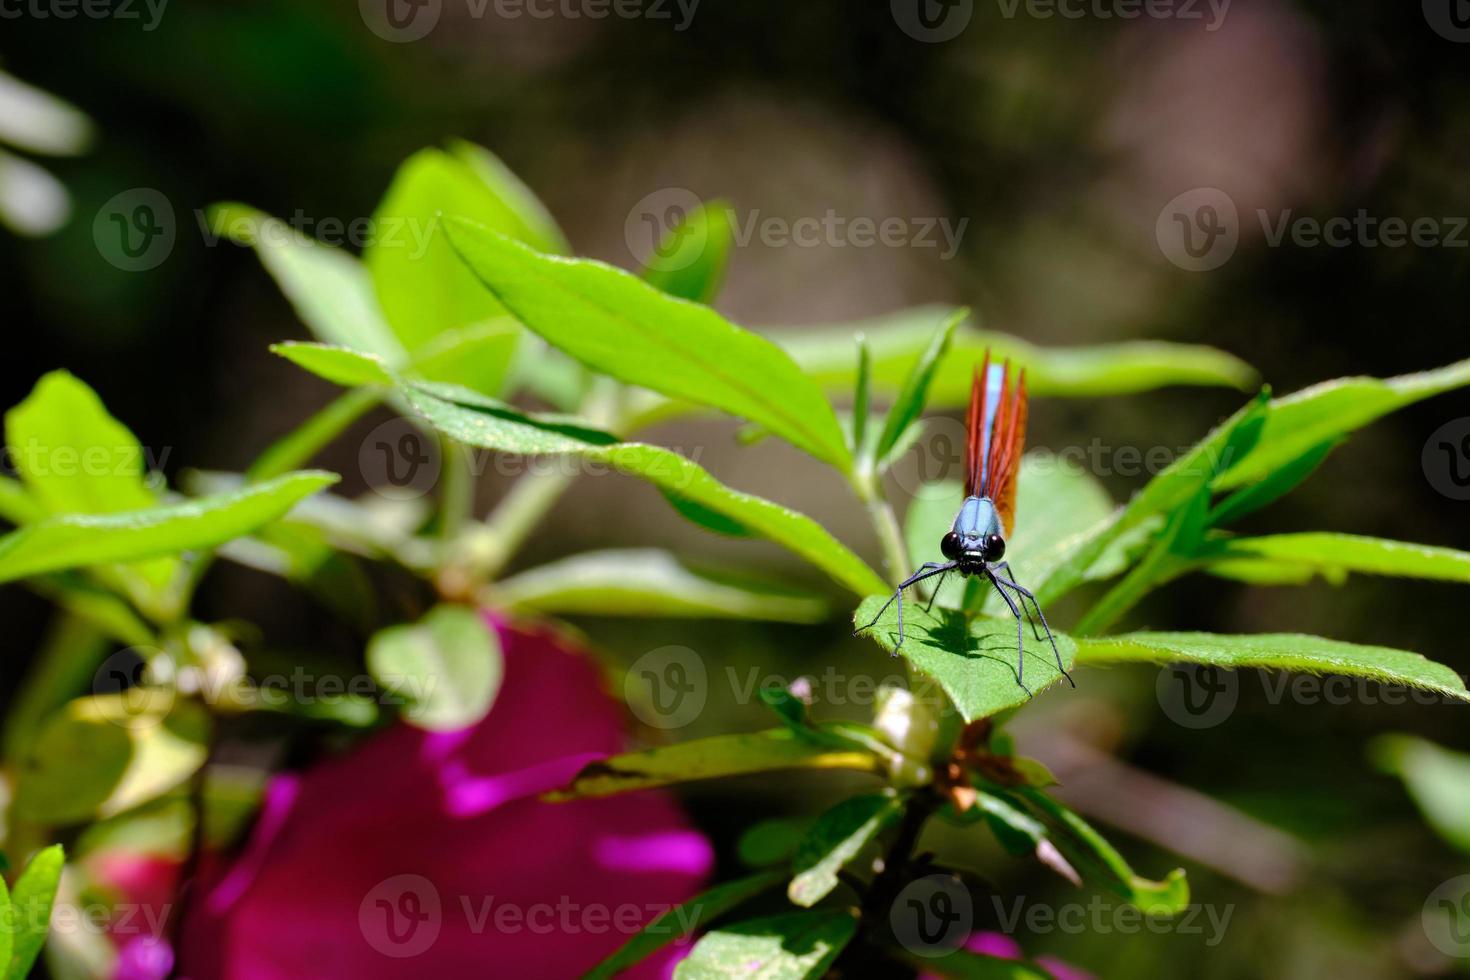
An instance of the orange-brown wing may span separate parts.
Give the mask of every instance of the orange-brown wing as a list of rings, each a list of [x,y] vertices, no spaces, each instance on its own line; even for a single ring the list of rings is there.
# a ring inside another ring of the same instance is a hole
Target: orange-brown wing
[[[1019,375],[1015,395],[1008,410],[1004,412],[1006,430],[1000,430],[1000,419],[997,420],[997,440],[1000,450],[991,486],[995,488],[993,499],[1005,534],[1009,536],[1014,530],[1014,518],[1019,467],[1024,448],[1028,409],[1024,368]]]
[[[983,420],[983,406],[985,402],[985,387],[988,382],[990,357],[988,349],[981,367],[973,377],[971,398],[967,418],[967,442],[965,464],[965,496],[977,495],[981,484],[982,471],[986,462],[982,457]]]

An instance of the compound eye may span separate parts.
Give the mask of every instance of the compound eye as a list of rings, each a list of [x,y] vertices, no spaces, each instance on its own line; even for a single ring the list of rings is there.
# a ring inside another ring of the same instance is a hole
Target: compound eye
[[[1006,547],[1004,539],[999,534],[991,534],[985,539],[984,552],[987,561],[998,561],[1004,556]]]
[[[945,534],[941,541],[941,551],[945,558],[952,560],[956,560],[961,557],[963,551],[961,542],[958,535],[952,531]]]

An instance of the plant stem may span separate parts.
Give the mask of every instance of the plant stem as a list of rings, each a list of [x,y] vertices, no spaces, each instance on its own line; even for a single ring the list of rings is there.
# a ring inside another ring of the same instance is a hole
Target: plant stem
[[[320,450],[381,400],[381,393],[375,389],[359,388],[350,391],[334,400],[311,417],[304,423],[268,447],[247,470],[246,477],[251,481],[260,481],[282,475],[310,461]]]
[[[496,577],[571,483],[574,476],[564,472],[527,474],[513,485],[488,519],[479,527],[470,532],[469,560],[478,580],[488,580]]]

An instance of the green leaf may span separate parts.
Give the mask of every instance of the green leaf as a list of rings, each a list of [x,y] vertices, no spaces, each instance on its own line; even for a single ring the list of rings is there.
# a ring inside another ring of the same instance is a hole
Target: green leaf
[[[807,517],[772,502],[734,490],[722,484],[695,463],[667,449],[639,443],[617,443],[604,433],[596,436],[609,442],[594,441],[589,431],[551,425],[514,412],[449,402],[417,388],[407,393],[414,408],[434,427],[455,440],[474,446],[525,455],[548,454],[573,454],[647,481],[666,492],[723,517],[748,532],[780,544],[831,575],[837,581],[858,594],[870,594],[884,588],[881,577],[819,525]]]
[[[737,843],[737,854],[741,863],[748,867],[759,868],[788,863],[811,821],[781,818],[775,818],[756,822],[745,829]]]
[[[794,859],[795,876],[788,886],[788,896],[793,904],[810,908],[836,888],[840,870],[858,857],[867,846],[886,830],[897,823],[904,811],[904,800],[894,795],[872,794],[852,798],[836,805],[821,816],[798,846]]]
[[[378,403],[382,393],[374,388],[364,388],[350,391],[339,397],[273,443],[255,459],[247,471],[246,476],[254,481],[271,479],[307,464],[324,448],[364,414]]]
[[[17,923],[13,945],[4,974],[5,980],[24,980],[39,954],[47,936],[51,914],[64,865],[64,853],[61,845],[54,844],[38,852],[29,862],[17,880],[11,894],[11,913],[6,922]]]
[[[657,916],[615,952],[585,974],[583,980],[603,980],[631,967],[666,946],[685,938],[751,898],[778,884],[785,876],[783,871],[766,871],[718,885]]]
[[[1470,702],[1470,693],[1454,670],[1411,652],[1382,647],[1358,645],[1308,635],[1294,634],[1225,635],[1204,633],[1159,633],[1143,632],[1076,640],[1078,662],[1085,664],[1189,662],[1231,669],[1259,668],[1362,677],[1383,683],[1403,685],[1439,693],[1458,700]]]
[[[1340,439],[1331,439],[1319,444],[1296,459],[1271,472],[1259,481],[1242,487],[1214,507],[1210,514],[1209,523],[1216,527],[1222,527],[1263,508],[1288,493],[1311,475],[1339,443]]]
[[[419,151],[402,164],[372,219],[376,237],[363,256],[384,316],[409,353],[418,353],[445,332],[480,324],[505,315],[502,306],[483,290],[458,260],[444,236],[443,214],[466,215],[507,234],[550,249],[562,249],[565,243],[538,204],[530,217],[523,211],[534,198],[488,151],[462,143],[452,153],[430,148]],[[433,377],[489,392],[500,390],[514,350],[514,335],[507,335],[508,344],[486,349],[446,365]]]
[[[967,618],[955,611],[937,608],[926,614],[922,603],[905,598],[904,607],[904,638],[902,648],[897,650],[897,602],[865,633],[890,652],[900,652],[909,662],[938,681],[968,723],[1029,701],[1031,696],[1018,682],[1017,626],[1012,618]],[[1051,647],[1044,638],[1038,641],[1023,622],[1025,667],[1023,682],[1035,694],[1062,679]],[[889,596],[877,595],[866,598],[854,615],[855,626],[866,627]],[[1071,638],[1057,632],[1054,637],[1064,665],[1070,670],[1076,652]]]
[[[14,809],[19,818],[45,823],[75,823],[114,816],[177,788],[200,768],[207,754],[210,717],[197,702],[176,699],[173,691],[163,688],[133,688],[118,694],[75,699],[44,725],[18,769]]]
[[[394,626],[380,631],[368,641],[367,665],[374,678],[389,692],[409,700],[404,717],[416,726],[434,731],[457,730],[476,723],[488,713],[499,689],[503,668],[497,640],[479,613],[466,607],[442,605],[431,610],[418,624]]]
[[[55,517],[29,525],[0,538],[0,582],[76,567],[125,562],[213,547],[252,531],[284,515],[300,500],[337,481],[335,474],[307,470],[251,486],[233,493],[122,513]]]
[[[1189,906],[1189,890],[1183,869],[1175,869],[1160,882],[1138,876],[1107,840],[1078,815],[1040,790],[1030,787],[1019,787],[1011,793],[986,789],[1013,803],[1018,801],[1047,827],[1048,838],[1071,865],[1086,879],[1106,888],[1150,915],[1174,916]]]
[[[383,318],[368,273],[360,261],[346,251],[321,244],[283,222],[242,204],[226,203],[211,207],[208,217],[213,232],[252,248],[311,333],[323,342],[374,354],[390,365],[399,365],[407,358],[404,347]]]
[[[381,357],[349,348],[323,344],[291,341],[271,345],[270,350],[308,371],[336,384],[347,386],[392,385],[397,381]]]
[[[94,390],[69,373],[58,369],[43,376],[26,399],[5,414],[5,434],[11,457],[33,501],[52,514],[99,514],[150,507],[157,498],[146,482],[143,451],[135,436],[108,413]]]
[[[651,549],[631,549],[581,553],[516,575],[494,585],[492,601],[508,609],[556,614],[755,619],[779,622],[823,622],[829,610],[821,598],[751,579],[694,570],[667,552]]]
[[[1402,779],[1409,793],[1431,827],[1447,842],[1466,854],[1470,854],[1470,755],[1452,751],[1421,738],[1409,735],[1387,735],[1375,739],[1369,748],[1379,769]]]
[[[857,921],[845,911],[809,911],[742,922],[714,930],[704,936],[674,971],[675,980],[798,980],[822,977],[856,933]]]
[[[663,237],[642,273],[643,279],[668,295],[702,304],[711,304],[723,282],[733,240],[728,201],[710,201],[687,215]]]
[[[850,749],[835,750],[801,737],[787,728],[756,733],[718,736],[616,756],[586,765],[566,788],[547,794],[546,799],[557,801],[602,796],[682,782],[786,769],[847,769],[876,773],[880,759],[871,753]]]
[[[594,370],[678,399],[717,408],[761,425],[826,462],[847,470],[852,460],[835,416],[819,388],[777,347],[760,336],[736,327],[706,307],[672,298],[627,273],[596,261],[548,257],[468,220],[445,219],[450,241],[489,290],[528,328]]]
[[[1208,559],[1210,572],[1261,583],[1276,582],[1300,583],[1319,575],[1338,584],[1350,573],[1368,574],[1470,583],[1470,553],[1439,547],[1345,534],[1314,532],[1227,539]]]
[[[1362,377],[1339,379],[1311,387],[1272,402],[1259,445],[1249,456],[1236,458],[1220,478],[1216,487],[1226,489],[1255,482],[1325,442],[1337,440],[1391,412],[1431,396],[1470,385],[1470,358],[1439,369],[1385,379]]]
[[[22,483],[9,477],[0,476],[0,518],[15,525],[19,525],[40,519],[45,516],[46,512],[42,505],[33,498]]]
[[[3,927],[0,927],[0,962],[8,963],[11,957],[12,950],[16,943],[16,930],[14,924],[17,914],[15,909],[12,905],[10,894],[4,880],[0,877],[0,915],[3,915]]]
[[[967,325],[960,327],[933,380],[928,404],[934,410],[964,407],[968,402],[972,373],[989,348],[996,358],[1008,358],[1027,371],[1028,388],[1033,395],[1085,397],[1138,393],[1167,385],[1202,385],[1247,388],[1256,377],[1253,368],[1229,354],[1209,347],[1155,342],[1136,342],[1069,348],[1042,348],[1005,334],[979,330]],[[910,366],[932,338],[933,324],[948,312],[939,307],[920,307],[858,323],[826,325],[798,330],[784,328],[762,331],[786,349],[803,369],[834,397],[843,397],[854,388],[857,357],[850,339],[856,332],[865,335],[872,348],[874,390],[895,395],[909,373]]]
[[[871,411],[871,359],[865,338],[860,335],[854,339],[858,350],[858,366],[854,389],[851,426],[852,436],[851,447],[856,458],[871,459],[871,455],[867,451],[867,435]]]
[[[3,755],[10,760],[25,754],[46,719],[66,704],[78,692],[90,687],[110,648],[107,638],[87,620],[70,615],[58,615],[52,619],[37,652],[31,659],[5,713],[3,731]],[[145,630],[143,644],[151,643],[152,635]]]
[[[1264,391],[1252,401],[1214,429],[1207,437],[1155,476],[1123,507],[1089,533],[1072,542],[1067,554],[1044,579],[1031,586],[1044,606],[1088,578],[1091,569],[1104,560],[1109,551],[1146,523],[1189,503],[1211,487],[1224,470],[1253,449],[1260,440],[1268,410],[1268,393]]]
[[[489,149],[465,140],[452,139],[447,142],[449,153],[468,168],[490,192],[502,211],[496,219],[485,221],[492,227],[525,242],[540,251],[556,254],[570,254],[571,249],[564,233],[544,204],[530,188]]]
[[[969,314],[968,309],[960,309],[950,313],[935,332],[929,344],[918,356],[891,406],[877,444],[875,455],[877,459],[885,459],[908,429],[923,413],[934,377],[950,346],[955,329]]]

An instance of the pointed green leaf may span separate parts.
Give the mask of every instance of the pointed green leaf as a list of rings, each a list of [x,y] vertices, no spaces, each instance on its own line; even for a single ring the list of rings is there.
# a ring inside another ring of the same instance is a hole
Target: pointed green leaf
[[[1384,379],[1362,377],[1339,379],[1311,387],[1272,402],[1259,445],[1249,456],[1235,459],[1216,484],[1224,490],[1253,482],[1305,454],[1318,445],[1341,438],[1391,412],[1434,395],[1470,385],[1470,358],[1436,370]]]
[[[967,618],[953,611],[937,608],[926,614],[922,603],[906,598],[903,609],[904,635],[902,647],[898,649],[897,602],[890,606],[878,622],[863,632],[886,650],[901,653],[908,661],[938,681],[968,723],[1029,701],[1031,697],[1018,681],[1018,641],[1016,623],[1012,618]],[[1022,681],[1034,694],[1062,680],[1052,648],[1045,639],[1038,640],[1022,622],[1025,661]],[[856,627],[867,627],[889,595],[879,595],[866,598],[853,617]],[[1076,650],[1070,638],[1059,633],[1054,635],[1063,664],[1070,670]]]
[[[1043,348],[1009,335],[960,326],[934,377],[929,399],[931,410],[961,408],[968,402],[972,373],[987,349],[1027,370],[1028,388],[1034,395],[1087,397],[1136,393],[1168,385],[1203,385],[1245,388],[1255,379],[1253,368],[1229,354],[1209,347],[1155,342],[1136,342],[1069,348]],[[933,324],[947,314],[941,307],[920,307],[862,322],[798,329],[782,328],[763,331],[791,353],[795,360],[835,398],[852,391],[858,361],[850,339],[857,332],[867,337],[872,349],[874,390],[891,396],[898,392],[914,362],[933,337]]]
[[[845,911],[809,911],[748,921],[720,928],[705,935],[674,971],[675,980],[813,980],[824,975],[856,933],[857,921]]]
[[[1019,803],[1046,826],[1048,839],[1072,867],[1082,874],[1084,879],[1107,889],[1150,915],[1163,916],[1176,915],[1189,906],[1189,888],[1183,869],[1175,869],[1159,882],[1138,876],[1122,856],[1106,839],[1077,814],[1039,789],[1025,786],[1005,792],[991,787],[985,790],[1015,805]]]
[[[788,888],[788,896],[794,904],[810,908],[836,888],[840,870],[858,857],[869,844],[901,818],[904,808],[904,801],[895,795],[872,794],[848,799],[825,812],[799,844],[794,857],[793,866],[796,873]]]
[[[592,369],[678,399],[716,408],[762,425],[820,459],[846,470],[852,460],[832,409],[817,386],[782,351],[759,335],[740,329],[706,307],[670,297],[622,270],[594,261],[561,259],[541,254],[473,221],[448,217],[445,227],[451,242],[482,282],[525,326]]]
[[[1350,573],[1371,574],[1470,583],[1470,553],[1453,549],[1353,535],[1324,532],[1313,532],[1227,539],[1208,559],[1210,572],[1262,583],[1273,581],[1300,583],[1318,575],[1339,583]]]
[[[907,430],[922,414],[928,399],[930,386],[938,369],[950,346],[955,329],[968,315],[968,309],[960,309],[950,313],[935,332],[928,345],[918,356],[891,406],[877,444],[875,456],[884,459]]]
[[[517,574],[494,585],[492,599],[506,608],[556,614],[757,619],[784,622],[823,622],[828,608],[820,598],[747,577],[716,574],[691,568],[669,553],[653,549],[627,549],[584,553]]]
[[[324,245],[280,220],[243,204],[229,203],[212,206],[207,217],[212,231],[253,249],[307,328],[321,341],[378,355],[389,365],[400,365],[406,357],[405,348],[383,319],[367,271],[358,259],[344,250]]]
[[[0,476],[0,518],[14,525],[19,525],[43,518],[46,512],[42,505],[33,498],[21,482],[10,477]]]
[[[1317,445],[1296,459],[1272,471],[1261,480],[1242,487],[1215,506],[1210,515],[1210,525],[1223,527],[1268,505],[1288,493],[1311,475],[1339,443],[1340,439],[1331,439]]]
[[[859,335],[855,340],[858,351],[858,365],[854,391],[851,426],[852,438],[851,445],[854,456],[866,459],[872,459],[866,447],[871,409],[871,359],[865,338]]]
[[[373,217],[374,239],[363,256],[385,319],[410,353],[416,354],[445,333],[503,317],[503,309],[458,261],[444,236],[443,214],[467,215],[494,229],[543,249],[564,250],[565,242],[533,195],[488,150],[461,142],[450,152],[428,147],[404,161]],[[504,343],[477,351],[444,365],[432,377],[489,392],[498,391],[509,367],[516,336],[507,332]]]
[[[5,980],[24,980],[28,975],[46,940],[51,914],[64,865],[64,853],[60,844],[53,844],[34,855],[15,883],[10,902],[12,911],[7,921],[15,924],[14,944],[4,975]]]
[[[32,499],[51,514],[85,513],[98,514],[145,508],[155,504],[156,496],[146,483],[143,451],[135,435],[108,413],[94,390],[68,372],[57,370],[44,375],[27,398],[5,414],[5,436],[10,455]]]
[[[833,749],[802,738],[787,728],[751,734],[717,736],[613,757],[586,765],[566,788],[547,794],[547,799],[557,801],[602,796],[682,782],[787,769],[844,769],[877,772],[880,760],[873,754],[853,749]]]
[[[291,341],[271,345],[270,350],[308,371],[336,384],[347,386],[392,385],[396,381],[388,367],[379,356],[344,347],[324,344]]]
[[[1217,666],[1226,669],[1259,668],[1362,677],[1383,683],[1403,685],[1436,692],[1459,701],[1470,701],[1464,682],[1452,669],[1411,652],[1382,647],[1358,645],[1303,634],[1270,634],[1226,635],[1203,633],[1143,632],[1076,640],[1078,661],[1085,664],[1186,662]]]
[[[783,871],[766,871],[718,885],[659,915],[610,956],[584,975],[583,980],[605,980],[645,959],[662,948],[687,937],[751,898],[777,885],[784,877]]]
[[[410,402],[426,421],[455,440],[478,447],[525,455],[570,453],[651,482],[664,491],[725,518],[747,531],[782,545],[828,573],[840,583],[861,595],[883,589],[882,579],[864,562],[809,518],[774,503],[726,487],[693,462],[670,450],[644,444],[595,441],[593,434],[567,426],[553,426],[515,412],[447,401],[419,388],[407,391]],[[612,440],[602,433],[595,438]]]
[[[284,515],[301,499],[337,481],[335,474],[305,471],[251,486],[233,493],[122,513],[55,517],[29,525],[0,538],[0,582],[71,568],[133,561],[212,547],[249,532]]]
[[[414,725],[433,731],[450,731],[465,728],[481,720],[488,713],[498,690],[503,670],[498,641],[479,613],[466,607],[442,605],[431,610],[418,624],[394,626],[378,632],[369,640],[366,657],[370,673],[386,691],[409,701],[403,716]]]
[[[723,283],[733,241],[733,230],[730,223],[730,205],[723,201],[711,201],[688,214],[663,237],[642,273],[643,279],[668,295],[702,304],[711,304]]]

